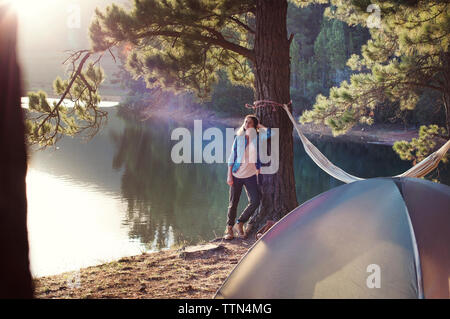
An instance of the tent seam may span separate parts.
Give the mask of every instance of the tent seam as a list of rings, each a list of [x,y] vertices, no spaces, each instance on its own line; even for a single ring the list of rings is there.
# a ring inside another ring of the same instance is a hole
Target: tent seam
[[[422,278],[422,272],[421,268],[420,257],[417,242],[413,225],[411,219],[409,215],[409,211],[404,196],[404,194],[401,188],[403,185],[402,181],[397,180],[393,182],[397,187],[402,197],[406,211],[406,216],[410,230],[411,238],[413,249],[415,264],[416,275],[418,292],[418,299],[424,299],[423,283]],[[401,182],[401,187],[400,185]]]

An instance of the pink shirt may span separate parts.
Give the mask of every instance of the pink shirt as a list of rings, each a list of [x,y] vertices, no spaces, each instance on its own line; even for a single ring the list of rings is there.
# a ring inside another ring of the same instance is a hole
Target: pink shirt
[[[256,146],[252,143],[247,143],[247,147],[245,148],[244,157],[237,171],[232,173],[234,177],[241,178],[247,178],[252,176],[256,174],[257,173],[256,164],[255,166],[257,155],[257,151]],[[245,137],[248,139],[248,136]]]

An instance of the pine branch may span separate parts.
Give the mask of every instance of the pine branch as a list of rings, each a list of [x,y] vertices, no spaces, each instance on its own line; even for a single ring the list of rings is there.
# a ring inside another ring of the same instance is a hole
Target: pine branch
[[[57,120],[58,128],[60,120],[59,111],[58,110],[61,104],[64,100],[69,92],[74,83],[76,79],[81,73],[83,67],[85,63],[92,53],[86,50],[82,50],[77,52],[68,58],[74,57],[72,58],[76,60],[71,62],[73,63],[81,57],[82,53],[87,52],[83,58],[80,62],[76,71],[71,77],[71,79],[68,85],[57,104],[53,108],[43,120],[37,128],[37,131],[39,131],[49,119],[56,116]],[[49,139],[53,139],[56,135],[58,130],[56,129],[54,133]]]
[[[210,32],[216,36],[214,37],[204,36],[198,33],[184,33],[176,31],[162,30],[156,30],[148,31],[138,35],[135,39],[140,39],[142,38],[160,36],[177,38],[182,36],[187,39],[199,41],[209,44],[216,45],[226,49],[237,53],[242,55],[252,61],[255,61],[255,56],[254,51],[234,43],[227,40],[225,38],[221,33],[214,29],[208,28]]]

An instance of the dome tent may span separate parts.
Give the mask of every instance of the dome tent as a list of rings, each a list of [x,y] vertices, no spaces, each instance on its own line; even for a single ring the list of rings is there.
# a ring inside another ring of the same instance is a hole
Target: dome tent
[[[299,206],[274,225],[244,256],[217,292],[215,298],[449,298],[450,258],[450,187],[416,178],[376,178],[354,182],[340,186],[321,194]],[[380,288],[372,287],[368,282],[374,265],[378,271]]]

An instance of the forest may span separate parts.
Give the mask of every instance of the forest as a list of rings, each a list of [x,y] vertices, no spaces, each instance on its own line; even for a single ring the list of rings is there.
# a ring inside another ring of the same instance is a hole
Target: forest
[[[304,110],[311,109],[318,94],[328,95],[331,88],[350,78],[354,71],[346,64],[352,55],[361,53],[361,48],[370,38],[369,29],[360,25],[350,26],[342,21],[325,17],[324,12],[328,5],[317,4],[302,8],[290,3],[288,9],[287,24],[289,32],[295,34],[290,50],[291,60],[291,97],[293,101],[295,115],[300,115]],[[416,126],[434,124],[445,126],[445,108],[439,96],[430,90],[425,90],[421,96],[419,102],[414,109],[399,110],[395,103],[388,103],[378,106],[375,112],[375,123],[399,123],[409,126]],[[206,107],[214,110],[220,115],[248,114],[248,110],[241,106],[252,101],[253,97],[253,90],[249,87],[234,85],[228,80],[225,74],[221,74],[219,81],[214,87],[208,101],[203,101],[191,96],[186,97],[187,102],[180,104],[181,107]],[[146,94],[150,97],[151,90],[146,87],[144,80],[134,80],[125,69],[124,65],[126,61],[123,55],[120,63],[122,71],[115,74],[114,81],[120,82],[128,92],[128,97],[122,104],[138,108],[147,106],[143,101]],[[431,103],[435,107],[432,112],[428,112]]]

